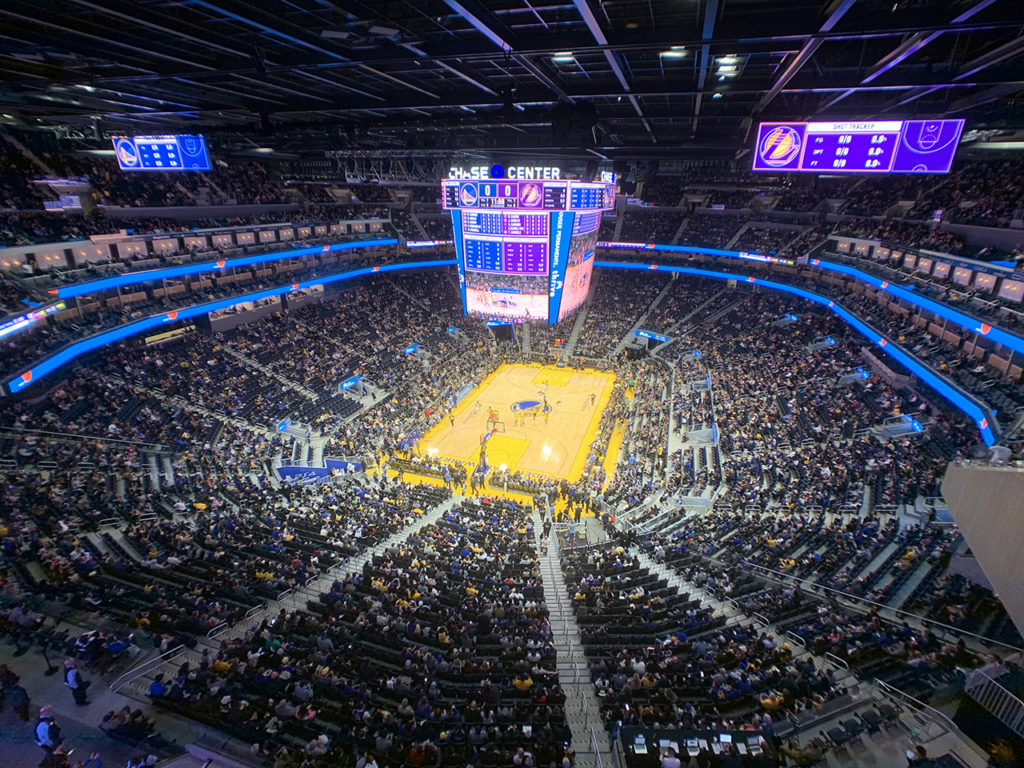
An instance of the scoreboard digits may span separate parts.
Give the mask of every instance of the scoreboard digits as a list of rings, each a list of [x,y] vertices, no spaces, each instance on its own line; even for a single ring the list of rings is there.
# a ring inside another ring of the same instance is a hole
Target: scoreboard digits
[[[615,195],[614,184],[560,180],[547,181],[466,180],[447,179],[442,182],[442,206],[447,209],[483,209],[532,211],[581,211],[585,210],[600,211],[613,207]]]

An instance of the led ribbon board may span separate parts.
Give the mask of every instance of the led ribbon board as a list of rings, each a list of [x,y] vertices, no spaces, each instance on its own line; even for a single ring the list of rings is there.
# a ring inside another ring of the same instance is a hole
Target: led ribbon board
[[[760,123],[754,148],[752,170],[773,172],[943,174],[949,172],[964,125],[963,119],[934,119],[930,120]]]

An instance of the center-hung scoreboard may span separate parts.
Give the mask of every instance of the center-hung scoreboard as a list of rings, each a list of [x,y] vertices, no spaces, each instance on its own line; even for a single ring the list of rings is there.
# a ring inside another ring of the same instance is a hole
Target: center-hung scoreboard
[[[503,168],[496,166],[454,170],[442,183],[443,207],[451,211],[464,313],[508,321],[541,320],[554,324],[582,304],[588,293],[602,211],[615,207],[615,181],[608,175],[601,181],[561,179],[558,168],[530,166]]]

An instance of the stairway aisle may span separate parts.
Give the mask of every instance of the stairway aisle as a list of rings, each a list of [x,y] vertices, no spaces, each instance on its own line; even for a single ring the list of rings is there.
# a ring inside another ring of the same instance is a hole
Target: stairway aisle
[[[619,355],[634,336],[635,332],[640,329],[646,322],[651,313],[670,292],[673,287],[673,283],[670,279],[656,297],[647,307],[643,313],[634,323],[630,330],[620,340],[614,349],[613,356]]]
[[[265,609],[245,622],[241,622],[228,633],[228,637],[242,637],[252,625],[258,625],[265,617],[275,615],[282,608],[292,610],[304,607],[309,600],[321,594],[329,592],[334,581],[348,574],[361,572],[363,567],[374,555],[402,542],[428,525],[436,522],[445,514],[463,501],[465,497],[458,495],[454,495],[447,500],[425,512],[420,518],[383,541],[344,561],[319,575],[315,580],[300,588],[284,600],[270,603]]]
[[[586,319],[589,309],[589,296],[585,303],[584,303],[576,317],[573,327],[565,346],[563,357],[568,357],[574,354],[576,344],[585,324]],[[591,292],[592,296],[594,289],[592,285]]]
[[[576,753],[575,768],[594,768],[599,765],[613,766],[613,755],[600,714],[600,702],[596,694],[583,650],[582,640],[567,591],[559,560],[557,537],[552,530],[546,555],[542,546],[540,516],[535,511],[533,521],[540,561],[541,574],[557,658],[558,681],[566,696],[565,711],[573,739],[572,746]]]

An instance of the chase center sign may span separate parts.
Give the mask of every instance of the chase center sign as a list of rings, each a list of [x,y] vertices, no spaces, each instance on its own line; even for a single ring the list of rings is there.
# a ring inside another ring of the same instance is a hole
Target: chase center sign
[[[561,169],[557,167],[543,166],[510,166],[506,168],[498,164],[491,166],[474,166],[467,168],[451,167],[447,178],[461,180],[510,179],[521,180],[556,180],[561,179]]]

